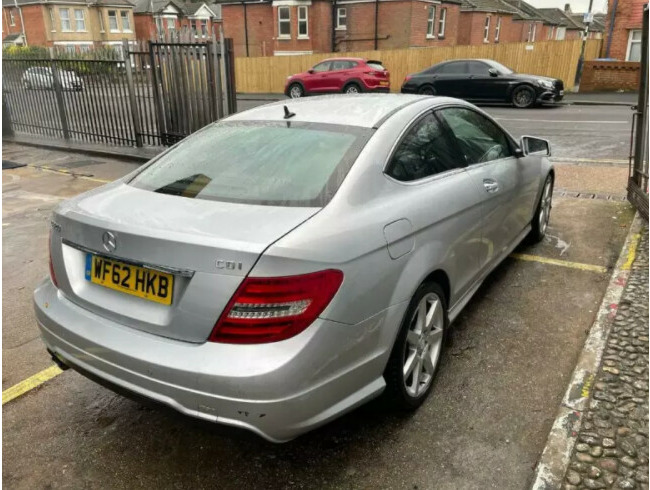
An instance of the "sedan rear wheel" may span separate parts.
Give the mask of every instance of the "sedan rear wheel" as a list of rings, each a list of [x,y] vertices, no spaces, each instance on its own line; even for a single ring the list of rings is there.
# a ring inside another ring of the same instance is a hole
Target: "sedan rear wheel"
[[[418,91],[418,93],[424,95],[435,95],[435,91],[433,87],[430,85],[423,85]]]
[[[516,88],[513,92],[512,97],[512,101],[514,105],[518,108],[529,108],[534,104],[535,100],[535,91],[531,87],[523,85]]]
[[[403,409],[415,409],[422,404],[430,392],[439,363],[444,344],[444,337],[448,323],[445,297],[442,289],[437,283],[424,283],[416,292],[405,315],[385,372],[387,387],[387,395],[394,404]]]

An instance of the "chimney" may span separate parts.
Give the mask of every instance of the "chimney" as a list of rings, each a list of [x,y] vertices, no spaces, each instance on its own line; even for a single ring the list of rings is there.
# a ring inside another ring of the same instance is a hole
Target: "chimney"
[[[566,3],[564,7],[564,12],[570,14],[572,11],[569,3]]]

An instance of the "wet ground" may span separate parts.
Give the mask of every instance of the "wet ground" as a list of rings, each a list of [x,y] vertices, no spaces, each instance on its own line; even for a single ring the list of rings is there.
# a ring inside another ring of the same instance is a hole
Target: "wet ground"
[[[105,390],[70,370],[3,406],[3,483],[9,488],[381,488],[480,488],[521,489],[527,485],[540,455],[575,363],[608,283],[609,273],[582,269],[581,264],[613,267],[634,213],[626,202],[603,199],[555,198],[548,239],[533,247],[522,246],[518,252],[534,256],[534,261],[506,260],[489,278],[456,321],[433,394],[415,415],[406,416],[384,411],[380,403],[372,403],[316,431],[284,445],[272,445],[244,432],[226,430],[167,411],[145,407]],[[2,158],[34,165],[3,172],[3,390],[52,365],[38,336],[31,307],[32,289],[47,272],[48,211],[60,200],[127,173],[135,164],[4,144]],[[560,188],[624,195],[626,168],[599,163],[591,165],[557,165],[557,184]],[[562,259],[564,266],[546,263],[544,258]],[[510,109],[510,120],[522,113]]]

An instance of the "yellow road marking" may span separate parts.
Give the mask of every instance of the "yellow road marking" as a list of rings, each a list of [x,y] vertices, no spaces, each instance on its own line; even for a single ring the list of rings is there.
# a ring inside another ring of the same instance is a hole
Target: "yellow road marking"
[[[49,380],[64,372],[58,366],[53,365],[48,368],[3,391],[2,396],[2,405],[18,397],[39,386]]]
[[[629,270],[634,262],[636,255],[637,246],[640,239],[640,234],[637,233],[632,236],[631,239],[628,251],[627,256],[626,262],[621,266],[622,270]]]
[[[601,266],[581,263],[561,260],[526,254],[513,253],[509,256],[519,260],[536,262],[570,268],[601,273],[606,273],[608,268]]]
[[[52,168],[46,165],[36,165],[28,164],[28,166],[34,168],[56,173],[60,173],[72,176],[73,177],[85,180],[101,183],[108,183],[112,182],[111,180],[101,179],[96,178],[84,175],[75,174],[75,173],[68,170]]]

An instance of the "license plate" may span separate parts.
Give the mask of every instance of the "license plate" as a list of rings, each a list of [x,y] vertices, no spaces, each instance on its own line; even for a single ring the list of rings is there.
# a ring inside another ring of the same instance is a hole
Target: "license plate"
[[[172,298],[174,275],[146,268],[109,259],[88,253],[86,256],[85,275],[86,280],[102,286],[166,305],[171,305]]]
[[[389,84],[389,82],[387,81],[381,81],[378,83],[382,86],[388,86]]]
[[[564,94],[564,90],[560,90],[559,93],[560,96],[563,96]]]

